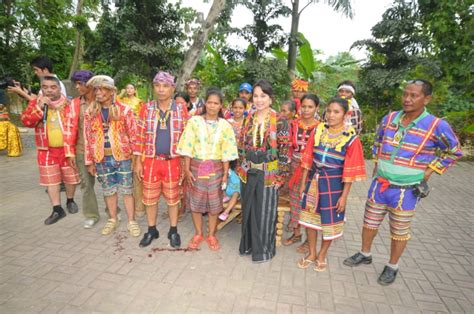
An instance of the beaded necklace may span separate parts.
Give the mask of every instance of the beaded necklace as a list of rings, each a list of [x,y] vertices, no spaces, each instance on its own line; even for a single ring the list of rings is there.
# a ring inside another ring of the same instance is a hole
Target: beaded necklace
[[[254,147],[259,148],[261,148],[265,141],[265,131],[268,127],[269,129],[270,115],[270,111],[269,111],[266,116],[263,122],[259,123],[258,122],[255,114],[253,117],[252,126],[253,143]]]
[[[341,153],[343,147],[357,134],[352,126],[344,126],[340,128],[336,129],[329,129],[329,125],[321,123],[315,128],[314,143],[314,147],[321,145],[328,149],[332,148],[337,151]]]
[[[162,111],[159,107],[157,103],[155,101],[155,105],[159,110],[159,116],[158,120],[159,124],[161,130],[166,130],[167,128],[167,121],[169,118],[171,110],[172,102],[166,110],[163,117],[162,115]]]
[[[295,151],[302,151],[304,150],[307,143],[307,139],[308,133],[309,133],[314,130],[319,123],[320,122],[315,119],[314,119],[307,125],[304,123],[302,119],[297,119],[299,120],[294,120],[293,125],[293,132],[292,140]],[[302,130],[301,135],[299,131],[299,130]]]
[[[109,108],[111,107],[107,107],[105,108],[101,108],[100,113],[102,120],[102,126],[104,130],[107,130],[109,126],[110,113],[110,109]],[[109,114],[108,115],[106,120],[103,114],[102,109],[106,109],[109,110]]]

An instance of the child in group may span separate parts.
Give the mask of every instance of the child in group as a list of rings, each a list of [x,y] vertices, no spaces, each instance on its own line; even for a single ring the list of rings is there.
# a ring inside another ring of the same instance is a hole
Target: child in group
[[[190,98],[188,94],[184,92],[179,92],[174,95],[174,100],[177,104],[181,104],[183,106],[187,108],[188,112],[192,109],[192,105],[190,101]]]
[[[235,135],[237,139],[239,135],[244,121],[247,104],[246,100],[242,98],[237,98],[232,101],[231,106],[232,118],[228,119],[227,121],[231,124]]]
[[[178,221],[181,221],[186,211],[186,199],[187,185],[183,182],[181,186],[180,193],[180,203],[178,213]],[[179,104],[187,108],[188,112],[192,109],[192,105],[190,101],[190,98],[188,94],[184,92],[177,92],[174,96],[174,100],[176,104]],[[191,118],[191,115],[188,115],[188,118]]]
[[[338,84],[337,91],[337,96],[348,100],[349,108],[349,114],[346,120],[346,124],[352,126],[355,130],[357,134],[361,134],[363,122],[361,110],[355,98],[354,97],[356,92],[355,85],[351,80],[345,80]]]
[[[286,120],[289,125],[291,125],[294,120],[296,116],[296,102],[292,100],[285,100],[280,106],[280,112],[279,114],[281,119]],[[279,195],[285,198],[289,196],[290,191],[289,190],[288,182],[285,182],[285,184],[279,188]]]
[[[229,163],[228,179],[227,186],[225,186],[225,195],[223,201],[224,203],[228,203],[226,209],[219,215],[219,219],[223,221],[227,220],[231,211],[232,211],[240,198],[240,179],[235,172],[235,168],[237,164],[237,160],[234,160]]]
[[[292,100],[287,100],[283,102],[280,107],[280,115],[281,117],[286,119],[289,123],[295,118],[296,114],[296,103]]]

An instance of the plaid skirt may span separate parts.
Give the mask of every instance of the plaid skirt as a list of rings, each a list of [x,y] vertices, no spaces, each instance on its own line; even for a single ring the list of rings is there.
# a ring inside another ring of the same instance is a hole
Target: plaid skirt
[[[312,169],[309,176],[310,180],[306,185],[305,194],[302,200],[302,209],[300,213],[300,217],[299,224],[304,226],[304,227],[322,231],[324,240],[330,240],[338,238],[343,234],[345,211],[341,213],[337,213],[337,203],[343,191],[342,172],[343,168],[323,168],[321,169]]]
[[[189,208],[192,212],[218,214],[223,210],[223,192],[221,186],[222,185],[223,169],[222,161],[209,160],[205,161],[192,158],[190,166],[191,171],[196,180],[193,182],[193,186],[187,186],[187,203]]]

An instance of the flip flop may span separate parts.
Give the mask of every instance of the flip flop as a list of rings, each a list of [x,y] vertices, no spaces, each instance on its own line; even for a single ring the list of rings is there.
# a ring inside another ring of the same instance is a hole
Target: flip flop
[[[191,240],[188,245],[188,248],[193,249],[198,249],[202,241],[204,241],[204,237],[201,235],[195,235]]]
[[[306,253],[309,251],[309,245],[308,241],[305,241],[304,243],[297,247],[296,251],[299,253],[305,254]]]
[[[307,259],[303,257],[303,258],[300,259],[297,264],[298,268],[303,269],[304,269],[308,268],[311,264],[315,263],[315,261],[308,259]]]
[[[207,237],[206,241],[210,250],[214,251],[218,251],[220,249],[220,245],[217,238],[214,236],[212,236]]]
[[[327,261],[323,262],[319,262],[318,260],[315,261],[315,265],[313,269],[313,270],[317,272],[322,272],[326,271],[327,267]]]
[[[222,213],[217,217],[222,221],[226,221],[229,216],[229,214],[224,212]]]
[[[301,234],[299,235],[298,236],[293,233],[290,237],[283,242],[284,247],[285,246],[289,246],[291,245],[302,241],[302,236]]]

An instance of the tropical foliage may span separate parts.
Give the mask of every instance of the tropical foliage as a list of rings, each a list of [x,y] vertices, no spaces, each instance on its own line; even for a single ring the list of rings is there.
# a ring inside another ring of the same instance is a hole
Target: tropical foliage
[[[435,83],[435,95],[429,110],[450,120],[464,139],[469,137],[473,130],[473,85],[474,59],[472,45],[474,40],[473,7],[468,1],[395,0],[372,30],[372,38],[356,41],[352,47],[367,50],[368,57],[366,61],[356,60],[347,51],[323,60],[321,52],[293,27],[289,34],[284,31],[276,18],[287,18],[298,23],[305,8],[319,1],[313,0],[292,0],[289,8],[284,1],[256,0],[226,0],[208,40],[197,54],[198,61],[192,73],[202,81],[204,86],[219,86],[224,90],[227,101],[236,96],[239,84],[246,81],[252,84],[262,78],[268,79],[273,85],[277,95],[277,103],[289,97],[291,79],[294,74],[310,81],[310,91],[317,93],[323,101],[333,96],[340,81],[350,79],[357,84],[357,99],[364,112],[365,132],[372,132],[380,118],[389,110],[399,108],[402,88],[407,80],[417,77],[427,78]],[[36,82],[28,62],[37,55],[48,55],[54,63],[54,70],[61,78],[67,78],[72,68],[90,69],[94,72],[113,76],[120,88],[129,82],[137,83],[141,97],[151,98],[149,81],[157,70],[166,69],[178,74],[183,66],[183,60],[188,48],[206,19],[194,10],[182,6],[180,1],[152,0],[3,0],[0,5],[0,75],[9,75],[29,86]],[[240,29],[233,28],[231,22],[236,7],[246,8],[253,16],[253,22]],[[323,2],[349,17],[354,13],[349,0]],[[227,43],[230,35],[244,39],[248,44],[244,49]],[[289,67],[293,52],[295,56],[294,69]]]

